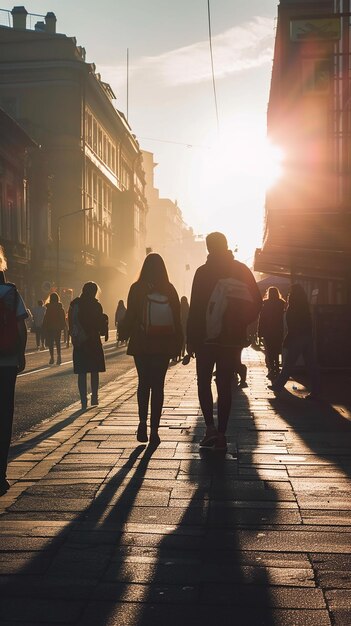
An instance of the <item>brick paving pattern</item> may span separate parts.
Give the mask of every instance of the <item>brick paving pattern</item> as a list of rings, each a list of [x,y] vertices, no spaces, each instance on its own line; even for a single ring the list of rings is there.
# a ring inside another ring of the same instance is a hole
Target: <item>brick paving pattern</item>
[[[296,393],[276,401],[268,390],[262,354],[248,348],[244,358],[249,367],[248,389],[234,391],[226,454],[199,451],[198,443],[204,431],[197,395],[194,363],[171,367],[167,377],[165,403],[160,432],[162,443],[154,452],[135,441],[137,423],[136,376],[134,369],[102,389],[100,405],[81,414],[74,404],[15,444],[8,474],[13,486],[0,502],[0,626],[64,625],[91,626],[176,626],[221,624],[247,626],[350,626],[351,622],[351,415],[345,406],[310,403]]]

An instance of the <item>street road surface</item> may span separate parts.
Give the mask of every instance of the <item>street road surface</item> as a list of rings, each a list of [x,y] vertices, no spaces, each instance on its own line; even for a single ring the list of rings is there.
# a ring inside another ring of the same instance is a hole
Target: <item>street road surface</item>
[[[37,352],[29,350],[26,355],[26,370],[18,376],[16,387],[15,410],[12,443],[22,434],[28,431],[37,424],[49,418],[69,405],[79,400],[79,396],[77,384],[77,376],[73,373],[72,348],[62,347],[62,365],[48,365],[49,359],[49,350]],[[125,347],[116,348],[115,343],[115,337],[104,345],[107,372],[100,374],[100,387],[106,384],[132,368],[134,364],[132,357],[126,355]]]

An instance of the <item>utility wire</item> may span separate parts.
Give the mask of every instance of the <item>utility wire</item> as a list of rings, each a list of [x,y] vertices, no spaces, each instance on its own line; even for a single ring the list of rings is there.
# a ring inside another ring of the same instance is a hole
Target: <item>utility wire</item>
[[[170,144],[182,146],[189,148],[191,148],[210,149],[210,146],[203,145],[199,144],[194,144],[169,140],[157,139],[158,138],[142,137],[138,136],[138,140],[142,140]]]
[[[211,19],[210,0],[207,0],[208,16],[208,24],[209,38],[210,56],[211,60],[212,80],[215,107],[217,126],[217,132],[219,136],[219,118],[216,87],[215,77],[213,57],[212,42],[212,34]]]

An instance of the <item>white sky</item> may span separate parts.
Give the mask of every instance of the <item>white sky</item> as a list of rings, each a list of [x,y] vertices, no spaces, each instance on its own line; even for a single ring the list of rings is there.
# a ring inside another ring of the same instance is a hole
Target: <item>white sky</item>
[[[87,61],[94,62],[104,81],[109,82],[117,95],[116,106],[126,114],[126,49],[129,48],[130,69],[129,80],[129,121],[143,149],[153,152],[159,165],[156,169],[156,183],[162,196],[177,200],[186,221],[197,233],[204,234],[212,230],[223,230],[232,245],[238,244],[238,258],[250,262],[254,250],[261,242],[265,184],[271,173],[264,145],[267,107],[274,39],[274,23],[278,0],[212,0],[211,7],[214,61],[221,133],[217,136],[208,41],[207,0],[74,0],[29,0],[24,3],[28,12],[43,14],[52,10],[57,16],[57,31],[77,38],[77,44],[86,47]],[[17,2],[0,1],[0,9],[12,9]]]

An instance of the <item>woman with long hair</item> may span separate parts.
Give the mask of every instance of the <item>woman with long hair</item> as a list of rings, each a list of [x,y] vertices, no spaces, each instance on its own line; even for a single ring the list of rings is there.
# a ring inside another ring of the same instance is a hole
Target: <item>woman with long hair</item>
[[[105,372],[105,360],[100,335],[106,335],[106,316],[104,315],[102,307],[96,297],[98,290],[98,285],[94,282],[88,282],[83,285],[81,295],[73,300],[70,304],[68,315],[69,325],[69,332],[72,338],[73,350],[73,359],[74,371],[78,376],[78,387],[83,411],[87,406],[87,374],[90,373],[91,385],[91,406],[98,405],[99,372]]]
[[[284,339],[283,348],[285,351],[285,356],[282,369],[279,375],[269,387],[276,395],[280,394],[289,378],[293,368],[300,356],[302,356],[310,378],[311,388],[311,392],[307,397],[311,399],[318,398],[319,392],[319,375],[314,353],[312,329],[312,320],[306,293],[300,284],[294,284],[291,288],[288,297],[288,303],[286,314],[287,333]]]
[[[259,318],[258,327],[258,336],[263,338],[265,353],[265,360],[268,371],[267,377],[272,380],[278,376],[280,369],[279,358],[282,351],[282,347],[284,330],[284,318],[285,302],[280,293],[277,287],[271,286],[267,290],[263,303]]]
[[[118,303],[115,314],[116,337],[116,346],[118,347],[120,343],[122,343],[119,338],[119,327],[124,318],[126,314],[126,308],[123,300],[119,300]]]
[[[57,356],[57,365],[61,365],[61,334],[66,326],[65,313],[61,302],[59,296],[56,292],[50,294],[49,299],[46,305],[46,312],[43,320],[42,329],[49,349],[50,355],[49,365],[54,364],[54,345],[56,346]]]
[[[138,280],[131,286],[128,297],[126,315],[121,324],[120,339],[129,340],[127,354],[133,355],[138,375],[138,386],[137,393],[139,420],[137,432],[137,440],[141,442],[148,442],[147,421],[149,402],[151,394],[150,444],[156,446],[161,442],[158,432],[164,397],[164,383],[169,361],[180,353],[182,342],[182,335],[180,317],[180,305],[178,295],[174,287],[170,282],[164,262],[161,256],[155,253],[150,253],[145,259]]]

